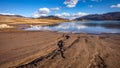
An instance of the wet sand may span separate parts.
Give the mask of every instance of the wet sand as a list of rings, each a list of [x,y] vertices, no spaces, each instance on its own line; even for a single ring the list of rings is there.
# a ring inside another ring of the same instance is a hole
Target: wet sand
[[[0,68],[41,68],[119,68],[120,66],[120,34],[102,34],[98,35],[92,34],[74,34],[70,33],[70,37],[69,39],[65,39],[63,36],[63,33],[54,32],[44,31],[17,31],[13,30],[13,31],[8,30],[6,31],[0,31]],[[63,52],[65,57],[66,58],[62,58],[58,49],[57,42],[62,39],[65,43]]]

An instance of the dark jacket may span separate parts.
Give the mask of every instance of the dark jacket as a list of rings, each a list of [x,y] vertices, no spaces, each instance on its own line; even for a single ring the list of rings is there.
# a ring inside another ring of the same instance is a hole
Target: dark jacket
[[[62,48],[64,44],[65,43],[61,40],[57,42],[59,43],[58,44],[59,48]]]

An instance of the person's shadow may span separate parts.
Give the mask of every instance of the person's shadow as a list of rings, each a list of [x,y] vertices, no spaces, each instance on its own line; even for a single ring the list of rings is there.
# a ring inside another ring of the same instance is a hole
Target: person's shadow
[[[65,58],[64,54],[63,49],[60,49],[59,51],[62,58]]]
[[[63,49],[60,49],[55,52],[53,54],[51,58],[52,59],[54,59],[55,56],[59,54],[61,54],[59,55],[63,58],[65,58]]]

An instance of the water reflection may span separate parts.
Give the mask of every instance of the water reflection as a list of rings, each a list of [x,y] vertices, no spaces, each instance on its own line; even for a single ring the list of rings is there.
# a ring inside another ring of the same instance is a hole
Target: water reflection
[[[50,26],[52,25],[44,26],[33,26],[32,28],[28,28],[24,30],[48,30],[53,31],[66,32],[81,33],[81,32],[84,33],[120,33],[120,21],[89,21],[85,22],[65,22],[60,24],[54,25]]]

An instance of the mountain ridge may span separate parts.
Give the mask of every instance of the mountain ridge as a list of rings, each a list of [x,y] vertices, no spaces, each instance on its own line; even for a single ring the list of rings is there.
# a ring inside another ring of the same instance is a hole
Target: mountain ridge
[[[110,13],[98,14],[92,14],[85,16],[83,16],[75,19],[73,19],[78,21],[85,20],[120,20],[120,12],[108,12]]]

